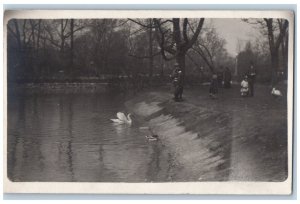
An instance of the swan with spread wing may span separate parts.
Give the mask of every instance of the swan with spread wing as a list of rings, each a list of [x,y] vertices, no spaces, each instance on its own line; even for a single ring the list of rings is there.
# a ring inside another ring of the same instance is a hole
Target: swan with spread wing
[[[115,123],[120,124],[126,124],[130,125],[132,124],[132,120],[131,115],[133,115],[129,113],[126,118],[126,115],[124,113],[120,112],[118,112],[117,115],[117,119],[109,119]]]

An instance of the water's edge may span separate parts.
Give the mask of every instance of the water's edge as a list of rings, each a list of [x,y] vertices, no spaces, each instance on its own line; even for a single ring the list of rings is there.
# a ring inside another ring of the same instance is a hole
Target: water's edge
[[[140,118],[139,120],[148,125],[154,133],[158,135],[161,143],[171,152],[173,160],[172,164],[175,172],[172,176],[175,181],[281,181],[285,180],[287,175],[286,144],[284,138],[285,127],[284,123],[277,127],[269,124],[270,127],[264,129],[263,123],[257,123],[258,116],[247,112],[241,113],[238,108],[230,110],[224,108],[218,109],[214,109],[209,106],[195,105],[188,100],[179,103],[172,100],[172,95],[159,92],[152,92],[141,94],[126,103],[127,108]],[[271,127],[272,131],[276,132],[276,136],[269,132]],[[251,127],[252,123],[256,124],[257,128]],[[275,119],[274,124],[280,121],[281,120]],[[247,119],[250,117],[254,119]]]
[[[164,102],[157,96],[156,100],[152,96],[153,102],[148,103],[144,101],[140,102],[132,101],[127,101],[127,107],[136,115],[144,119],[143,123],[148,125],[154,133],[159,136],[159,140],[169,152],[171,152],[173,160],[172,167],[176,169],[174,174],[172,175],[174,180],[179,181],[223,181],[228,180],[230,171],[230,152],[231,144],[225,140],[230,141],[228,129],[226,131],[225,126],[230,127],[228,119],[216,112],[210,111],[203,107],[199,108],[195,107],[189,107],[189,115],[184,117],[190,121],[189,125],[185,120],[178,119],[178,114],[180,114],[180,110],[187,111],[186,108],[181,108],[184,104],[177,103],[177,113],[171,111],[173,105],[168,104],[168,106],[164,103],[172,103],[172,101]],[[211,124],[211,128],[206,124],[218,117],[216,124]],[[205,132],[200,130],[205,128]],[[199,125],[199,117],[201,121]]]

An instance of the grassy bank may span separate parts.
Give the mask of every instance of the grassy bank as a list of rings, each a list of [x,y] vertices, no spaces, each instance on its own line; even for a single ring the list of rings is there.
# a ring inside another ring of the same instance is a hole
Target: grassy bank
[[[208,86],[200,86],[195,88],[185,89],[183,102],[173,102],[171,91],[167,89],[139,94],[127,102],[127,106],[137,117],[139,122],[148,124],[155,133],[159,135],[160,140],[172,153],[174,157],[174,168],[178,170],[173,174],[174,180],[191,181],[221,181],[226,180],[249,181],[284,181],[287,175],[287,123],[286,96],[279,98],[275,98],[270,95],[270,87],[257,84],[254,98],[241,98],[239,94],[239,87],[235,86],[231,89],[221,89],[217,99],[213,100],[208,97]],[[286,90],[282,89],[285,95]]]

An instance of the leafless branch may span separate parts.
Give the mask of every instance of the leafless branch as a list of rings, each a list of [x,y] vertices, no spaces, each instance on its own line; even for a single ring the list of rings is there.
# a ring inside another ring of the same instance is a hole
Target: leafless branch
[[[54,38],[51,31],[48,31],[50,30],[45,27],[45,30],[48,34],[50,38],[50,39],[45,37],[41,37],[42,39],[47,40],[52,44],[57,47],[59,48],[61,46],[59,44],[55,42]]]
[[[149,58],[159,55],[160,55],[160,51],[158,52],[157,52],[150,56],[138,56],[130,53],[128,54],[131,58],[132,57],[140,59],[144,59]]]
[[[18,36],[17,35],[7,23],[7,27],[11,34],[17,39],[18,39]]]
[[[68,20],[67,18],[64,26],[63,21],[62,19],[62,22],[63,28],[62,32],[63,34],[67,26],[69,18]]]
[[[209,62],[209,61],[205,55],[203,51],[199,46],[198,49],[197,49],[193,47],[192,46],[192,50],[193,50],[198,54],[201,56],[201,57],[205,62],[213,73],[214,73],[214,67],[213,62],[211,58],[210,59],[211,62]]]
[[[197,68],[198,66],[199,70],[199,71],[203,72],[203,69],[202,71],[201,67],[193,58],[188,52],[187,55],[188,57],[191,61],[192,62],[196,65]]]
[[[73,34],[76,32],[81,30],[85,28],[86,27],[82,26],[80,27],[79,27],[75,29],[74,28]],[[71,36],[71,32],[68,32],[65,36],[65,38],[67,38]]]
[[[186,48],[187,49],[191,48],[196,41],[203,26],[204,20],[204,18],[201,18],[198,24],[196,31],[195,31],[193,36],[192,38],[187,45]]]
[[[184,18],[183,25],[183,36],[186,44],[190,43],[189,42],[189,40],[187,34],[187,26],[189,23],[187,18]]]
[[[164,59],[168,61],[169,60],[171,60],[175,58],[176,56],[176,51],[171,49],[172,48],[166,47],[165,46],[165,32],[163,32],[163,31],[158,20],[156,19],[154,19],[154,23],[157,25],[156,30],[156,37],[161,50],[161,53]],[[165,51],[173,55],[173,57],[168,58],[166,55]]]
[[[134,35],[139,32],[141,31],[145,31],[145,28],[143,27],[141,28],[136,30],[132,33],[130,33],[130,36]]]
[[[136,20],[129,18],[128,19],[128,20],[133,22],[143,27],[148,28],[155,28],[155,26],[151,24],[149,24],[147,25],[140,22]]]

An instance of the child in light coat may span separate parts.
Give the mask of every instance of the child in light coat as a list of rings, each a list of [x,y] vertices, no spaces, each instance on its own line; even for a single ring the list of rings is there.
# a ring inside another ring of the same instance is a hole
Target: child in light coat
[[[249,86],[248,77],[246,74],[245,76],[241,83],[241,91],[240,89],[241,93],[241,96],[248,96],[249,92]]]

